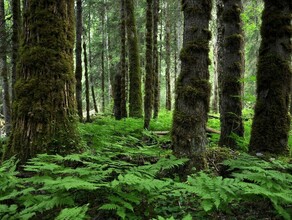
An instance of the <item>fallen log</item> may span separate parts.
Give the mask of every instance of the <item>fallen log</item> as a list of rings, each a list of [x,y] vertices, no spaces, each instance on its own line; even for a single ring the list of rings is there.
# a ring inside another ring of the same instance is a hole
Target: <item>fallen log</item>
[[[207,133],[211,133],[220,134],[220,131],[217,130],[209,127],[206,127],[206,131]],[[166,135],[171,131],[153,131],[153,133],[160,136]]]

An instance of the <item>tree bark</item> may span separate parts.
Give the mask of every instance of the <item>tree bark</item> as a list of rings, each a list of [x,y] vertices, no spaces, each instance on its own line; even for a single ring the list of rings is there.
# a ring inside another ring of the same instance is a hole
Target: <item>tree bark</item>
[[[225,146],[236,149],[238,145],[235,139],[232,135],[234,134],[240,137],[243,137],[244,131],[242,120],[242,97],[243,85],[241,81],[243,76],[244,64],[244,39],[242,27],[241,13],[242,9],[242,0],[224,0],[223,3],[222,13],[219,12],[220,16],[217,20],[222,23],[217,27],[222,28],[220,35],[218,33],[218,38],[222,35],[222,39],[218,41],[220,49],[220,57],[218,60],[222,69],[218,77],[220,98],[220,110],[221,134],[219,142],[219,146]]]
[[[165,57],[166,68],[165,72],[166,84],[166,109],[170,111],[171,109],[171,81],[170,72],[171,58],[170,60],[171,54],[170,42],[171,40],[171,29],[169,13],[169,6],[167,2],[166,11],[166,15],[165,34],[165,48],[166,52]]]
[[[182,0],[182,7],[184,14],[184,31],[183,46],[180,57],[181,59],[181,72],[177,81],[175,109],[174,110],[172,132],[172,138],[174,150],[174,154],[179,157],[187,157],[191,159],[184,173],[189,173],[191,169],[194,165],[198,171],[206,167],[205,153],[207,142],[206,130],[207,116],[209,108],[210,88],[208,67],[210,63],[208,54],[209,50],[209,42],[211,35],[209,28],[209,22],[211,18],[211,10],[212,6],[211,1],[201,0]]]
[[[106,44],[105,33],[105,6],[102,10],[102,25],[102,40],[101,63],[101,90],[102,108],[102,112],[105,113],[105,48]]]
[[[83,120],[83,116],[82,97],[82,58],[81,60],[82,52],[82,0],[75,0],[77,1],[77,5],[76,10],[77,10],[76,15],[77,15],[76,20],[76,46],[75,50],[76,62],[75,76],[76,80],[76,98],[79,121],[82,122]]]
[[[145,67],[146,73],[145,87],[144,108],[144,129],[149,129],[149,126],[152,115],[154,96],[154,78],[153,71],[154,73],[153,62],[153,10],[153,0],[147,0],[146,21],[146,63]]]
[[[98,113],[98,109],[96,99],[94,88],[94,83],[92,67],[92,58],[91,41],[91,3],[89,3],[89,7],[88,24],[88,41],[89,57],[89,67],[90,83],[91,93],[94,107],[95,113]]]
[[[9,82],[8,78],[9,72],[7,62],[7,41],[6,24],[5,17],[5,13],[4,0],[0,0],[0,25],[1,23],[0,30],[0,69],[2,80],[2,84],[3,94],[2,92],[3,98],[3,111],[5,123],[5,129],[6,135],[9,135],[11,130],[11,107],[9,89]]]
[[[267,152],[277,154],[283,154],[288,155],[288,141],[290,126],[289,103],[291,92],[291,59],[292,45],[291,41],[292,33],[291,31],[292,27],[291,19],[292,5],[290,0],[277,1],[265,0],[264,10],[262,16],[262,20],[261,33],[262,39],[260,47],[257,74],[257,97],[251,135],[250,146],[250,152]]]
[[[88,62],[87,58],[86,45],[85,38],[84,36],[83,42],[83,46],[84,60],[85,76],[85,86],[86,102],[86,122],[90,122],[91,121],[90,118],[90,104],[89,95],[90,91],[89,84],[88,67]]]
[[[24,34],[20,50],[17,76],[18,76],[15,87],[16,95],[14,105],[13,129],[11,134],[10,143],[5,154],[8,157],[15,155],[23,162],[39,153],[66,154],[75,152],[79,152],[79,137],[77,131],[75,118],[76,110],[74,94],[75,87],[75,83],[73,68],[73,53],[75,33],[74,32],[74,0],[68,0],[42,1],[36,0],[27,0],[24,16]]]
[[[121,22],[120,26],[121,42],[121,47],[120,62],[121,70],[120,68],[121,74],[121,102],[120,104],[121,118],[126,118],[127,116],[127,103],[126,80],[127,76],[126,59],[126,23],[125,4],[125,0],[120,0],[121,2]]]
[[[19,44],[19,40],[21,27],[21,15],[20,4],[20,0],[13,0],[12,3],[12,9],[13,23],[12,27],[13,31],[12,36],[12,78],[12,100],[14,100],[15,94],[14,87],[16,80],[16,73],[17,57]]]
[[[133,0],[125,0],[125,6],[127,17],[126,21],[127,33],[128,42],[129,60],[129,82],[130,86],[129,95],[129,116],[133,117],[142,118],[142,103],[141,82],[141,78],[140,65],[138,45],[137,32],[136,27],[136,23],[134,13],[134,5]]]
[[[160,101],[160,89],[159,72],[159,68],[158,39],[158,33],[159,13],[159,7],[160,1],[158,0],[154,0],[153,5],[153,62],[154,90],[154,94],[153,113],[153,117],[154,119],[158,117]]]

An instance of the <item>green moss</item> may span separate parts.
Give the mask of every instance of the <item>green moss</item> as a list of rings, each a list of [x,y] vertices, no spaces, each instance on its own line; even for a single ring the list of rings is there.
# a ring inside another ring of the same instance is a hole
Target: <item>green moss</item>
[[[44,2],[45,1],[31,1],[25,13],[25,23],[27,30],[21,44],[18,66],[18,77],[15,87],[16,96],[13,108],[14,115],[13,128],[10,144],[9,152],[6,153],[8,157],[17,153],[21,161],[23,162],[39,153],[55,153],[64,154],[74,152],[79,152],[79,142],[78,133],[76,127],[74,91],[73,55],[74,33],[73,21],[74,11],[74,5],[65,0]],[[67,6],[61,8],[60,5]]]
[[[242,35],[240,34],[235,34],[228,36],[224,39],[225,45],[223,45],[227,48],[241,48],[242,43],[243,45],[244,40]]]
[[[181,52],[180,53],[180,59],[183,60],[192,62],[197,58],[191,55],[195,52],[198,53],[203,52],[201,51],[208,52],[209,50],[209,44],[208,40],[201,40],[203,41],[188,42],[188,44],[182,48]]]

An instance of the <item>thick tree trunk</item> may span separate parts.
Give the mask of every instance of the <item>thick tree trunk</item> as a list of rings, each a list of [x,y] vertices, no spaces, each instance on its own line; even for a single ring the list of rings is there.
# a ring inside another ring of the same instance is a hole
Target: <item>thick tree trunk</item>
[[[154,97],[154,78],[153,71],[154,73],[153,62],[153,31],[153,11],[152,13],[153,5],[153,0],[147,0],[146,21],[146,63],[145,67],[146,73],[145,87],[144,108],[144,128],[149,130],[149,126],[152,114]]]
[[[79,119],[82,123],[83,119],[83,115],[82,98],[82,58],[81,60],[82,52],[82,0],[77,0],[77,5],[76,9],[77,13],[75,14],[77,15],[76,20],[76,46],[75,50],[76,62],[75,76],[76,80],[76,97],[77,107]]]
[[[167,2],[166,11],[166,16],[165,35],[165,47],[166,51],[165,58],[166,68],[165,72],[166,84],[166,109],[170,111],[171,109],[171,81],[170,72],[171,58],[170,60],[171,54],[171,50],[170,46],[171,38],[171,32],[170,27],[171,29],[169,14],[169,6]]]
[[[212,6],[211,1],[199,0],[182,0],[182,8],[184,12],[184,31],[183,46],[180,57],[181,59],[181,72],[177,81],[175,109],[174,110],[172,132],[172,138],[174,150],[174,154],[179,157],[187,157],[191,159],[186,171],[186,173],[190,172],[190,167],[195,166],[197,170],[203,169],[206,165],[204,154],[207,145],[206,126],[208,116],[210,92],[209,73],[208,67],[210,63],[208,54],[209,50],[209,42],[211,35],[209,28],[209,23],[211,16],[211,10]]]
[[[11,107],[9,89],[9,84],[8,77],[9,73],[7,63],[7,39],[6,28],[5,13],[4,0],[0,0],[0,52],[0,71],[2,79],[3,101],[3,111],[5,122],[5,129],[6,135],[10,135],[11,125]]]
[[[14,86],[16,81],[16,73],[17,57],[18,53],[19,41],[21,26],[21,17],[20,0],[13,0],[12,3],[12,8],[13,24],[12,29],[13,27],[12,42],[12,75],[11,79],[12,83],[12,100],[14,100],[15,94]]]
[[[219,62],[222,69],[218,77],[220,97],[220,111],[221,133],[219,144],[221,146],[225,146],[233,148],[237,148],[238,146],[235,139],[232,134],[243,137],[244,131],[242,120],[242,96],[243,86],[241,80],[243,76],[244,64],[243,54],[244,56],[243,39],[244,41],[241,18],[242,4],[242,0],[224,0],[223,11],[222,9],[221,17],[217,18],[218,22],[222,22],[219,26],[223,31],[217,36],[219,37],[222,33],[222,39],[218,42],[221,51]]]
[[[129,116],[133,117],[142,118],[142,104],[141,81],[141,76],[140,65],[138,45],[137,32],[136,27],[136,23],[134,13],[134,5],[133,0],[125,0],[125,6],[127,17],[126,21],[127,33],[128,42],[129,60],[129,82],[130,86],[129,95]]]
[[[90,118],[90,104],[89,95],[90,91],[89,84],[88,67],[88,62],[87,57],[86,46],[85,37],[83,40],[83,46],[84,60],[85,76],[85,86],[86,102],[86,122],[90,122],[91,121]]]
[[[9,146],[6,153],[8,157],[16,154],[19,159],[23,162],[39,153],[50,153],[62,155],[78,151],[79,143],[76,126],[75,115],[76,114],[74,92],[75,88],[73,66],[73,53],[75,33],[74,32],[74,0],[57,0],[48,2],[36,0],[27,0],[27,7],[24,14],[24,30],[23,43],[20,49],[17,78],[15,89],[16,93],[14,107],[13,128]]]
[[[160,91],[159,72],[159,65],[158,46],[158,33],[159,13],[159,7],[160,1],[158,0],[154,0],[153,5],[153,64],[154,90],[154,94],[153,113],[153,118],[157,118],[158,117],[160,101]]]
[[[260,48],[257,75],[257,97],[255,109],[255,113],[252,128],[250,144],[250,152],[266,152],[278,154],[284,154],[288,155],[288,137],[290,126],[290,117],[288,113],[289,109],[289,101],[291,93],[291,58],[292,46],[291,39],[292,31],[291,33],[292,26],[291,19],[292,5],[290,0],[275,1],[269,0],[264,0],[265,4],[262,19],[261,33],[262,39]]]

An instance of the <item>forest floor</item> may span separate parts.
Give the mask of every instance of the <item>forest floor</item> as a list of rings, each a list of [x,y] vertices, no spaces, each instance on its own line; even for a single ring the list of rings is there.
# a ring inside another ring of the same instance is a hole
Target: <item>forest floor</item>
[[[15,161],[12,159],[3,163],[0,167],[0,219],[55,219],[59,220],[72,219],[145,219],[169,220],[176,219],[231,219],[292,219],[292,165],[290,157],[275,158],[271,154],[260,158],[246,154],[249,138],[252,116],[247,110],[245,114],[245,138],[238,138],[241,147],[237,151],[217,147],[219,134],[213,133],[208,133],[209,143],[207,154],[208,169],[188,176],[187,180],[182,180],[177,173],[187,161],[187,159],[177,159],[172,154],[170,134],[166,132],[162,135],[157,135],[157,131],[171,131],[171,112],[162,112],[158,120],[152,120],[149,131],[143,130],[143,120],[130,118],[117,121],[109,116],[95,116],[93,122],[79,125],[83,146],[88,150],[81,154],[69,155],[64,157],[57,155],[40,155],[26,164],[24,168],[26,175],[20,174],[15,170]],[[220,123],[218,117],[209,117],[208,127],[220,131]]]

